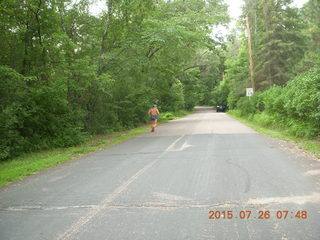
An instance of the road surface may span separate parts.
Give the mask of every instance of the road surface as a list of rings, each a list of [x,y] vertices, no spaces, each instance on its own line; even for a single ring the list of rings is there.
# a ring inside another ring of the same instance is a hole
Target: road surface
[[[37,174],[0,190],[0,240],[74,239],[89,240],[112,239],[148,240],[245,239],[289,240],[294,239],[320,239],[320,162],[306,155],[290,144],[261,135],[223,113],[215,113],[211,108],[198,108],[197,112],[181,119],[172,121],[158,127],[155,133],[148,132],[125,142]]]

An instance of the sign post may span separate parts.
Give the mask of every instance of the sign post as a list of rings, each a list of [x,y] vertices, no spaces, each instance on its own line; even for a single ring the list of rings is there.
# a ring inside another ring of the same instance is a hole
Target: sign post
[[[248,47],[249,52],[250,68],[250,72],[251,84],[254,92],[255,90],[256,92],[256,85],[254,77],[254,73],[253,60],[252,55],[251,38],[249,22],[249,19],[247,15],[246,20],[247,31]]]

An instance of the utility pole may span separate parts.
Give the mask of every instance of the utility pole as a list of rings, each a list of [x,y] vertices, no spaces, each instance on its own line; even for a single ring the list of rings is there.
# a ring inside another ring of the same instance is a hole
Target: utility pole
[[[249,20],[247,15],[246,20],[247,31],[248,47],[249,51],[250,67],[250,73],[251,83],[253,90],[254,93],[256,90],[255,82],[254,78],[253,61],[252,56],[251,39],[250,29],[249,24]]]

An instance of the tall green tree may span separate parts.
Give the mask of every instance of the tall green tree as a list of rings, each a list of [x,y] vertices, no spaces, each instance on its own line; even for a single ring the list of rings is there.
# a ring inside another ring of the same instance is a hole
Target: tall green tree
[[[319,14],[320,8],[320,2],[317,0],[309,0],[303,7],[301,11],[302,18],[301,19],[305,27],[303,30],[304,36],[306,42],[305,57],[304,59],[298,67],[296,72],[304,72],[316,66],[319,66],[320,62],[320,18]]]
[[[0,131],[1,135],[0,148],[3,152],[0,159],[5,159],[24,152],[46,148],[71,145],[81,141],[88,134],[97,134],[130,128],[147,121],[146,111],[152,103],[159,103],[161,111],[174,111],[185,108],[191,108],[198,102],[208,98],[208,94],[223,70],[223,60],[218,44],[213,44],[210,33],[213,26],[227,21],[226,7],[221,0],[110,0],[106,1],[107,11],[99,16],[92,16],[89,11],[89,1],[85,0],[74,1],[70,0],[11,0],[0,2],[0,90],[1,94],[0,113]]]
[[[300,62],[304,55],[305,42],[302,33],[303,25],[301,24],[301,20],[298,9],[290,6],[292,0],[283,0],[279,1],[273,0],[249,0],[245,2],[244,13],[249,18],[251,27],[250,29],[253,42],[254,77],[256,81],[257,89],[260,90],[266,89],[274,84],[279,85],[284,85],[288,80],[294,76],[294,68],[296,64]]]

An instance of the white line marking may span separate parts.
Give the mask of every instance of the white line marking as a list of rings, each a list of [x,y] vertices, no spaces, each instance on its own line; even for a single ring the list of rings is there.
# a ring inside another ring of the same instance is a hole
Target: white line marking
[[[183,135],[177,139],[170,145],[168,147],[165,151],[172,151],[176,143],[177,143],[186,135]]]
[[[75,234],[79,233],[81,228],[85,225],[89,223],[94,217],[104,209],[108,207],[113,200],[122,192],[132,183],[142,175],[150,168],[165,154],[172,148],[173,148],[176,143],[184,137],[184,135],[183,135],[177,139],[165,149],[165,151],[161,154],[159,156],[156,160],[150,163],[144,167],[135,174],[128,180],[124,183],[122,184],[118,187],[102,201],[99,204],[97,208],[94,208],[89,211],[89,213],[82,217],[68,228],[66,231],[57,237],[57,240],[63,240],[72,239]]]
[[[192,145],[191,145],[186,142],[181,146],[182,147],[178,150],[181,151],[182,151],[187,148],[192,147]]]
[[[98,208],[93,209],[86,215],[82,217],[63,233],[62,235],[58,236],[57,240],[64,239],[71,239],[71,238],[74,234],[78,233],[81,228],[82,227],[92,220],[98,213],[109,205],[112,200],[113,200],[122,192],[132,183],[139,177],[156,163],[156,161],[155,161],[151,163],[150,163],[140,170],[135,174],[128,180],[117,188],[109,195],[99,204]]]

